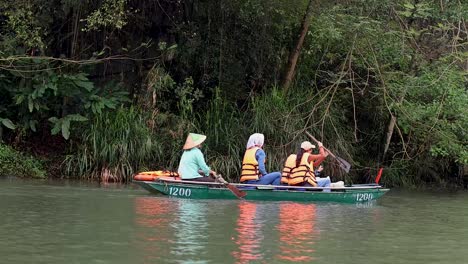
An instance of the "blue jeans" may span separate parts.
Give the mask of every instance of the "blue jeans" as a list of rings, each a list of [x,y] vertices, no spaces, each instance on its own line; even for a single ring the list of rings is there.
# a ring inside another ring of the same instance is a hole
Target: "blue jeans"
[[[330,187],[331,183],[331,181],[329,177],[324,178],[318,177],[316,177],[317,185],[316,187]],[[310,187],[314,187],[311,184],[307,183],[306,182],[303,186]],[[323,192],[331,192],[331,190],[329,189],[323,189]],[[307,189],[298,189],[300,188],[294,190],[302,191],[304,191]]]
[[[281,173],[279,172],[271,172],[271,173],[264,175],[257,180],[250,180],[242,183],[249,184],[268,185],[280,185],[281,177]]]
[[[320,177],[316,177],[317,185],[317,187],[330,187],[331,183],[331,181],[329,177],[324,178]],[[330,192],[332,190],[328,189],[325,189],[322,191],[326,192]]]

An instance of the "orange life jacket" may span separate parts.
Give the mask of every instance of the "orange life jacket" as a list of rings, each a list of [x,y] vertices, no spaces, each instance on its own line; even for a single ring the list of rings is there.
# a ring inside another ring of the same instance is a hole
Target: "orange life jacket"
[[[161,170],[159,171],[153,171],[141,172],[135,175],[134,175],[133,179],[135,180],[144,181],[153,181],[160,177],[174,177],[174,179],[180,179],[179,176],[180,175],[176,172],[165,170]]]
[[[306,182],[310,184],[315,187],[317,186],[317,185],[314,173],[313,165],[313,161],[309,164],[308,159],[310,154],[308,153],[304,153],[301,159],[299,166],[293,168],[289,176],[289,179],[288,184],[291,185],[300,185]]]
[[[261,176],[261,174],[258,168],[258,162],[256,159],[255,154],[256,156],[256,151],[260,149],[259,147],[252,147],[254,148],[247,149],[244,156],[243,160],[242,167],[240,182],[242,182],[252,180],[258,180]]]
[[[281,183],[288,184],[289,182],[289,178],[292,171],[295,167],[296,165],[296,159],[297,155],[296,154],[292,154],[290,155],[289,155],[284,165],[284,167],[282,171]]]

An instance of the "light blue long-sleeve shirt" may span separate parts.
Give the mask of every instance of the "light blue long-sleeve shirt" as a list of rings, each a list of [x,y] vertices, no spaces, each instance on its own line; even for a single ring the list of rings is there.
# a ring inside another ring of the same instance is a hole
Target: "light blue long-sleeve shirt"
[[[205,175],[208,176],[210,171],[211,171],[210,167],[206,163],[203,154],[200,149],[195,147],[189,150],[184,151],[181,158],[178,169],[179,176],[183,179],[192,179],[202,177],[197,171],[202,170]]]
[[[268,174],[265,167],[265,162],[266,154],[262,149],[258,149],[256,152],[255,157],[258,163],[258,168],[262,176]]]

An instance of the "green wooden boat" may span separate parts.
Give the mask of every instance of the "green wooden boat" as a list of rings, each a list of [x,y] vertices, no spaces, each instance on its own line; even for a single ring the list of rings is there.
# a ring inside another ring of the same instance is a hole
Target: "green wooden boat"
[[[317,187],[296,187],[288,186],[283,189],[274,188],[278,186],[264,185],[238,184],[230,183],[233,185],[246,192],[245,200],[278,201],[315,202],[319,201],[349,203],[361,203],[376,200],[390,190],[379,185],[365,185],[345,187],[336,187],[330,188],[332,192],[322,192],[323,188]],[[173,197],[191,199],[239,199],[230,190],[220,183],[207,183],[177,180],[167,177],[161,177],[151,181],[133,180],[134,183],[153,193],[157,193]]]

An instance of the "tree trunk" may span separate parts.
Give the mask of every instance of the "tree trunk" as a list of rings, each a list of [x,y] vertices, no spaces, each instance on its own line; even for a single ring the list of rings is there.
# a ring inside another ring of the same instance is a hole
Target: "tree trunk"
[[[386,138],[386,143],[385,143],[383,155],[382,160],[384,160],[384,159],[389,147],[393,133],[394,128],[396,124],[396,117],[392,114],[391,113],[391,118],[388,126]]]
[[[390,118],[391,116],[387,130],[386,139],[384,147],[384,153],[383,151],[382,161],[385,162],[385,156],[389,148],[389,147],[395,126],[397,122],[397,119],[395,115],[391,112],[390,113]],[[416,53],[414,50],[412,56],[409,67],[410,69],[410,74],[411,76],[415,76],[416,72],[416,65],[415,61]],[[415,11],[414,9],[412,16],[409,19],[408,24],[404,26],[406,30],[409,30],[412,25],[414,21],[414,17]],[[405,89],[399,97],[397,101],[399,105],[400,104],[402,103],[406,94],[406,92],[407,86]],[[414,5],[418,4],[420,0],[414,0]],[[416,40],[413,41],[416,43]]]
[[[301,31],[299,35],[295,46],[293,50],[292,49],[289,56],[288,63],[282,83],[283,90],[286,94],[288,90],[294,76],[296,64],[306,35],[310,24],[310,18],[312,14],[312,9],[313,1],[309,0],[308,6],[301,25]]]

